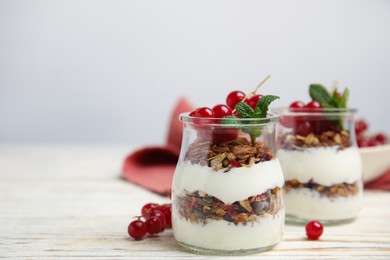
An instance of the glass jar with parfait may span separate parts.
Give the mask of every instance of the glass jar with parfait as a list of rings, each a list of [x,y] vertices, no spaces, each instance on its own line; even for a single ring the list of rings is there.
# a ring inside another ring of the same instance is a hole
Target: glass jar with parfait
[[[356,143],[354,124],[354,115],[357,110],[346,107],[350,91],[346,88],[342,94],[336,90],[330,92],[320,84],[312,84],[308,89],[312,100],[306,104],[300,101],[292,102],[289,108],[272,110],[281,116],[280,125],[278,155],[283,169],[285,180],[285,189],[286,221],[291,222],[305,223],[314,219],[326,223],[337,224],[351,221],[357,217],[361,208],[363,191],[362,178],[362,165],[360,155]]]
[[[283,187],[284,183],[282,170],[276,154],[275,127],[279,117],[268,112],[269,104],[279,97],[271,95],[262,96],[254,93],[265,80],[253,91],[247,95],[240,91],[233,91],[227,96],[226,103],[217,105],[212,108],[202,107],[190,113],[181,114],[180,119],[183,123],[184,130],[181,152],[174,176],[172,190],[172,221],[174,236],[178,243],[184,247],[199,252],[213,254],[237,254],[263,251],[268,249],[280,242],[284,225]]]

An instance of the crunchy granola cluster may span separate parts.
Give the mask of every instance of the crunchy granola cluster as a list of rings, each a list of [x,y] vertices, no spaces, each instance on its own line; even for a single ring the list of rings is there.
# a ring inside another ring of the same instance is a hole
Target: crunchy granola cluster
[[[227,172],[234,167],[250,167],[257,163],[270,160],[275,157],[274,153],[261,142],[256,142],[252,145],[246,138],[237,138],[237,139],[224,143],[216,145],[209,142],[200,142],[196,141],[189,146],[185,160],[189,160],[193,164],[198,164],[205,166],[212,167],[215,172],[225,167],[225,172]]]
[[[180,215],[192,223],[205,224],[210,220],[225,221],[234,223],[235,225],[259,222],[259,218],[267,214],[276,215],[283,206],[283,202],[282,198],[283,194],[283,188],[279,187],[275,187],[274,189],[269,189],[264,193],[254,196],[253,196],[241,201],[237,201],[232,204],[226,204],[217,198],[202,191],[197,191],[190,193],[185,191],[184,195],[182,196],[177,195],[175,199],[177,200],[177,205]]]
[[[284,149],[291,150],[303,148],[318,147],[324,147],[337,146],[340,150],[348,148],[352,145],[349,133],[346,131],[336,132],[338,131],[325,131],[318,135],[311,133],[305,137],[300,135],[287,134],[282,137],[282,148]]]
[[[328,198],[342,197],[346,197],[356,195],[359,191],[359,182],[354,182],[353,184],[343,183],[337,184],[330,186],[326,186],[310,181],[307,183],[300,183],[297,179],[293,179],[285,182],[285,189],[286,193],[293,189],[297,189],[308,188],[314,191],[315,191],[319,192],[321,196],[330,197]]]

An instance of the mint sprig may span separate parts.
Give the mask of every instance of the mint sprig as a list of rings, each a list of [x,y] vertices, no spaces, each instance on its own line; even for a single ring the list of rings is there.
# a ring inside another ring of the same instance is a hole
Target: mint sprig
[[[338,95],[337,89],[335,89],[332,95],[328,92],[326,88],[320,84],[311,84],[309,88],[309,93],[312,100],[315,100],[321,103],[322,107],[327,108],[347,108],[347,104],[349,96],[349,90],[347,87],[344,91],[340,99]]]
[[[346,88],[345,89],[342,96],[340,100],[340,107],[345,108],[347,108],[347,104],[349,96],[349,90],[350,89]],[[335,92],[337,92],[336,90]]]
[[[309,88],[309,93],[312,99],[317,101],[321,103],[322,107],[327,108],[347,108],[347,106],[349,95],[349,89],[347,88],[346,87],[341,97],[340,98],[338,93],[337,88],[333,91],[332,95],[329,93],[325,87],[319,84],[312,84]],[[333,125],[338,125],[342,130],[343,128],[343,120],[341,116],[339,119],[333,121]]]
[[[267,115],[270,104],[274,101],[280,98],[279,96],[270,95],[266,95],[262,97],[261,97],[256,106],[256,110],[258,107],[260,111],[260,118],[265,118]]]
[[[319,102],[325,107],[331,103],[332,98],[329,93],[325,87],[319,84],[311,84],[309,88],[309,93],[313,101],[314,100],[315,100]]]
[[[238,102],[235,107],[236,111],[237,111],[241,118],[250,118],[255,117],[255,112],[247,103],[243,102]]]
[[[256,105],[255,109],[252,109],[247,103],[243,102],[238,102],[235,107],[235,109],[241,118],[266,118],[269,108],[270,104],[274,101],[280,98],[280,97],[272,95],[266,95],[262,96]],[[244,132],[248,133],[251,137],[252,144],[255,140],[261,133],[261,127],[256,128],[250,127],[250,124],[256,123],[256,121],[249,121],[244,123],[249,126],[242,126],[234,127],[240,129]],[[231,116],[227,116],[222,119],[222,124],[230,124],[228,125],[240,124],[238,116],[233,115]]]

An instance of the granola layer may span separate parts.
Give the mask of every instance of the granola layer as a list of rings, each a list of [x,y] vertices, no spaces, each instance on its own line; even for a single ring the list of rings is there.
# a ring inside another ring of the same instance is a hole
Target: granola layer
[[[203,224],[207,224],[209,220],[231,222],[236,225],[241,224],[245,225],[249,223],[259,222],[262,216],[269,215],[275,216],[283,206],[283,202],[282,198],[283,194],[283,189],[280,187],[276,187],[261,194],[252,196],[240,201],[237,201],[231,204],[226,204],[219,199],[204,192],[199,190],[194,192],[190,192],[184,191],[184,194],[175,196],[177,210],[182,218],[192,223]]]
[[[222,169],[226,172],[230,171],[233,167],[250,167],[258,163],[272,160],[275,156],[273,152],[261,142],[256,142],[252,145],[246,138],[236,138],[238,139],[216,145],[211,142],[206,142],[196,141],[190,145],[185,157],[185,161],[189,161],[193,164],[197,164],[204,166],[211,167],[214,171],[218,171]]]
[[[292,150],[300,150],[304,148],[323,147],[330,147],[337,146],[339,150],[343,150],[352,146],[352,144],[349,133],[346,131],[339,131],[341,132],[333,131],[325,131],[320,134],[311,133],[306,136],[297,135],[291,134],[287,134],[282,137],[281,144],[281,149]]]
[[[285,190],[287,195],[292,189],[298,190],[306,188],[319,193],[321,197],[335,198],[340,197],[356,196],[359,192],[359,186],[361,182],[357,181],[351,184],[347,183],[342,183],[329,186],[325,186],[312,181],[305,183],[300,183],[297,179],[293,179],[285,182]]]

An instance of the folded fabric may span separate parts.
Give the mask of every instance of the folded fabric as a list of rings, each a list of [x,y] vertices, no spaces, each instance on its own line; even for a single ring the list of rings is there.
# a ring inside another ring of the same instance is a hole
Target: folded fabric
[[[179,119],[179,115],[184,112],[188,112],[193,110],[193,106],[185,98],[181,98],[176,105],[172,114],[170,122],[166,145],[160,146],[148,146],[137,150],[131,154],[125,159],[122,172],[122,178],[162,195],[166,195],[170,194],[173,175],[179,157],[182,139],[182,125]]]

